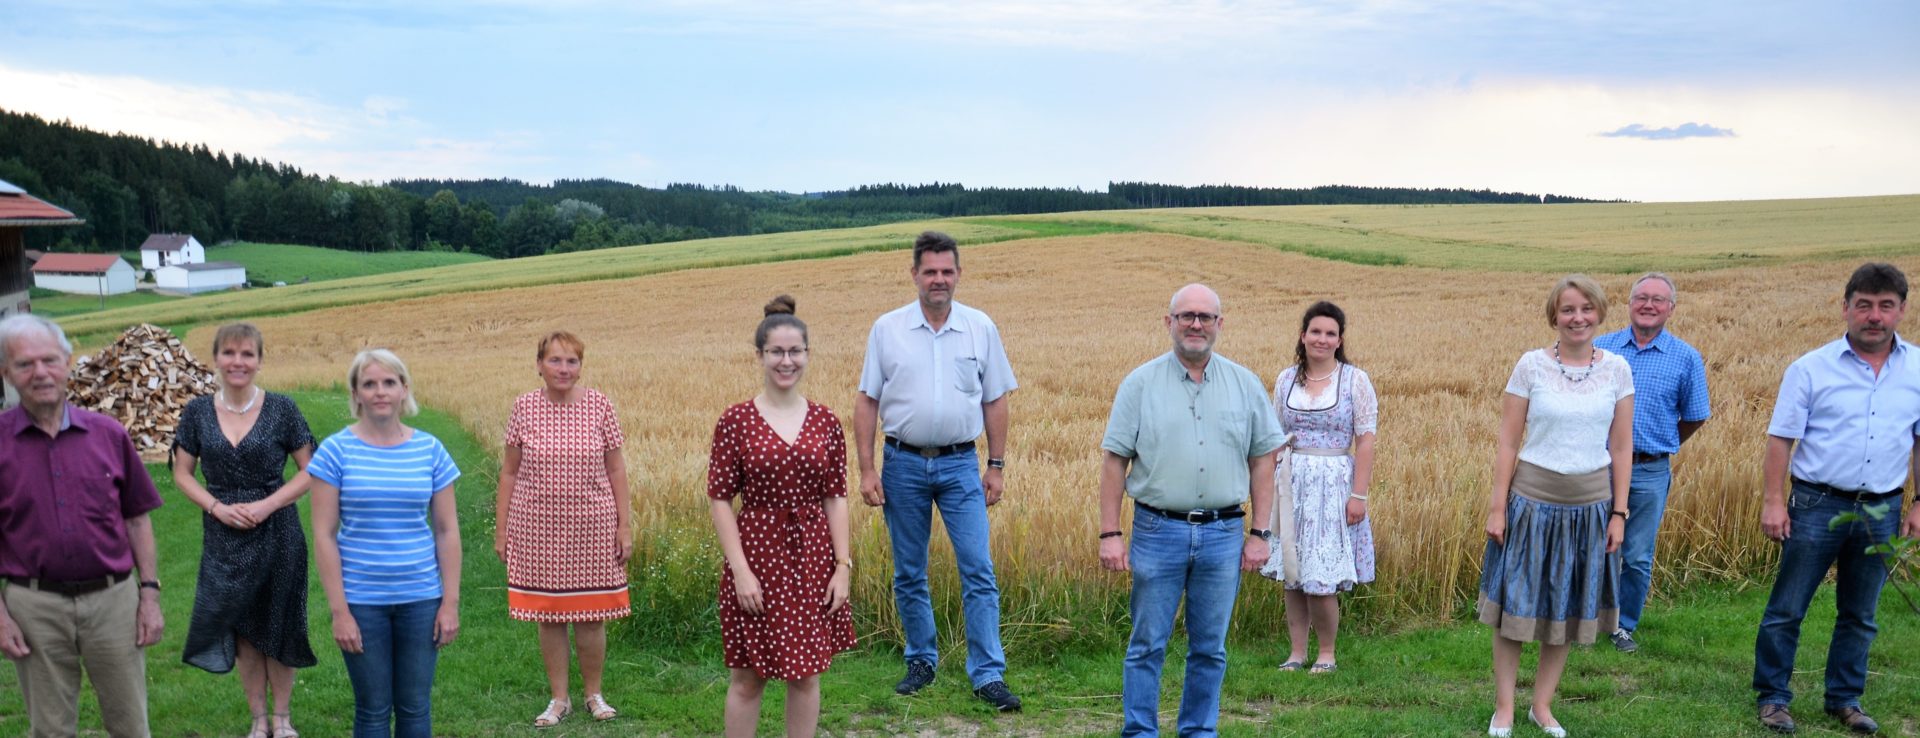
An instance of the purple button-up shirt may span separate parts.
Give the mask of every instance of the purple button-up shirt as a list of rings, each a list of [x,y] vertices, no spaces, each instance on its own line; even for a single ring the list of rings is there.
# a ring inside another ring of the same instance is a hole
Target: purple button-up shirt
[[[112,418],[68,405],[64,425],[52,438],[35,426],[23,406],[0,412],[0,575],[65,580],[96,578],[130,572],[134,564],[125,522],[161,506],[161,499],[125,429]]]

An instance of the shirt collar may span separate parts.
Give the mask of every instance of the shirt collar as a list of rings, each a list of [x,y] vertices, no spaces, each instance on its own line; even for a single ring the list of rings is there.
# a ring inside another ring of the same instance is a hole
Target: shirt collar
[[[937,333],[926,319],[924,311],[916,301],[911,307],[910,313],[911,317],[910,328],[925,328],[932,332]],[[963,322],[958,320],[960,304],[954,301],[950,306],[948,317],[941,330],[950,330],[960,332],[965,332]]]
[[[0,416],[0,431],[10,437],[19,435],[34,425],[31,414],[30,416],[22,405],[10,409]],[[58,431],[62,432],[72,429],[87,431],[86,425],[75,423],[75,407],[69,402],[62,405],[62,418]]]
[[[1179,358],[1177,352],[1170,351],[1166,355],[1170,370],[1177,380],[1191,383],[1193,381],[1185,365]],[[1217,368],[1220,363],[1219,355],[1210,355],[1207,363],[1202,372],[1202,379],[1209,382],[1217,377]]]

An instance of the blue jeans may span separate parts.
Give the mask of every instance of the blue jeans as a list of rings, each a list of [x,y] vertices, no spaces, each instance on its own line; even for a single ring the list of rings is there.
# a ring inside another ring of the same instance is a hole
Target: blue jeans
[[[394,605],[348,605],[361,633],[363,653],[342,653],[355,697],[354,738],[432,738],[430,700],[437,656],[433,638],[434,623],[441,600],[437,598]]]
[[[931,603],[927,571],[932,512],[936,505],[954,551],[962,588],[963,610],[968,647],[967,671],[974,688],[1003,679],[1005,659],[1000,638],[1000,603],[989,543],[989,523],[976,452],[968,451],[930,459],[884,447],[882,482],[886,500],[883,509],[893,554],[894,568],[893,591],[905,638],[905,658],[938,663],[937,633]]]
[[[1619,628],[1631,632],[1636,630],[1649,592],[1657,536],[1665,511],[1672,479],[1670,459],[1664,458],[1654,461],[1633,464],[1628,503],[1629,514],[1621,547],[1622,569],[1620,576]]]
[[[1880,592],[1888,573],[1883,556],[1862,553],[1867,546],[1889,540],[1901,514],[1898,498],[1890,498],[1892,510],[1878,521],[1864,514],[1856,500],[1828,495],[1796,482],[1789,493],[1790,534],[1782,549],[1779,569],[1757,636],[1753,682],[1760,704],[1789,704],[1793,696],[1790,683],[1803,618],[1828,569],[1837,562],[1836,617],[1825,672],[1825,707],[1832,709],[1858,705],[1865,686],[1869,648],[1878,630],[1874,619]],[[1829,530],[1827,523],[1838,514],[1859,511],[1864,519]]]
[[[1178,734],[1184,738],[1217,735],[1220,692],[1227,665],[1225,641],[1240,581],[1240,563],[1244,537],[1241,518],[1195,525],[1136,510],[1128,557],[1132,573],[1131,612],[1133,627],[1123,667],[1123,736],[1157,736],[1161,675],[1174,620],[1184,595],[1188,643],[1185,676],[1177,722]]]

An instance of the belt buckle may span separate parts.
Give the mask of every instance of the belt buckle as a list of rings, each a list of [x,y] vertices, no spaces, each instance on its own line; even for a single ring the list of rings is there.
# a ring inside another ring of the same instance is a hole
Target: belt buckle
[[[920,447],[917,452],[921,457],[928,459],[938,458],[940,455],[940,449],[929,447]]]
[[[1190,524],[1203,524],[1211,521],[1212,510],[1189,510],[1184,516],[1186,522]]]

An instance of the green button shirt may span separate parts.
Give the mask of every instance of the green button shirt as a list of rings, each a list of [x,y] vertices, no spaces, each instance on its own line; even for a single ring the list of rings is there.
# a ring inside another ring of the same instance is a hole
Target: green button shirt
[[[1132,460],[1125,486],[1130,497],[1143,504],[1171,511],[1220,508],[1247,502],[1250,490],[1248,460],[1270,453],[1283,444],[1286,438],[1257,375],[1217,354],[1212,356],[1203,373],[1204,383],[1195,383],[1172,351],[1142,365],[1128,375],[1117,391],[1101,448]]]

